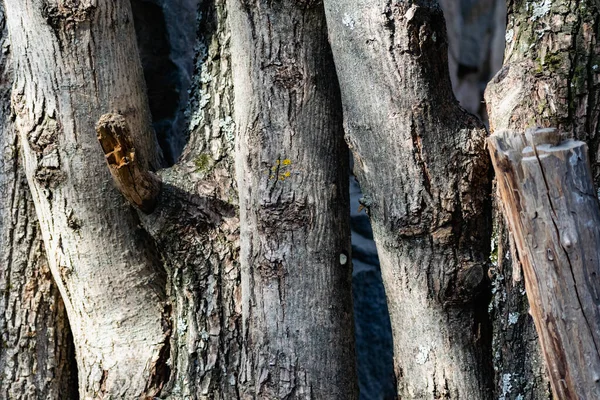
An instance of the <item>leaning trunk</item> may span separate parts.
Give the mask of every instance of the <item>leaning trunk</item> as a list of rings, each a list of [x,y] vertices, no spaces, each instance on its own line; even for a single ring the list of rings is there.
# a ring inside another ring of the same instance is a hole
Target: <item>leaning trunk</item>
[[[347,140],[355,157],[355,170],[365,194],[363,202],[371,217],[389,306],[394,342],[394,357],[399,398],[418,398],[486,399],[492,396],[491,340],[487,310],[486,277],[490,238],[488,158],[484,149],[485,129],[479,121],[459,107],[453,95],[448,73],[445,27],[442,11],[436,3],[428,0],[395,2],[373,0],[349,1],[326,1],[327,21],[342,93]]]
[[[77,395],[77,379],[73,345],[64,305],[49,270],[38,223],[22,166],[18,140],[10,115],[10,93],[13,76],[9,61],[10,55],[6,30],[2,29],[0,47],[6,49],[0,57],[0,146],[2,153],[0,162],[0,254],[0,399],[75,399]],[[4,14],[1,10],[0,17],[4,26]]]
[[[7,0],[6,4],[8,24],[14,52],[15,80],[13,92],[13,105],[24,157],[25,169],[41,228],[50,267],[67,309],[76,347],[80,395],[84,398],[97,398],[105,395],[130,398],[157,395],[166,379],[164,361],[170,325],[165,317],[165,274],[148,235],[140,229],[138,217],[115,188],[96,139],[94,127],[101,115],[110,111],[122,114],[132,130],[137,159],[144,167],[157,165],[157,153],[148,110],[129,3],[101,1],[91,2],[35,1]]]

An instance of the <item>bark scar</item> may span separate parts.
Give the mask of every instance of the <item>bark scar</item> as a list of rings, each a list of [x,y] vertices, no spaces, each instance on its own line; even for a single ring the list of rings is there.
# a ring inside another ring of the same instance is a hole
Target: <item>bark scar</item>
[[[145,213],[151,213],[155,208],[162,184],[158,177],[144,167],[137,157],[131,138],[131,133],[124,117],[120,114],[110,113],[102,116],[96,125],[97,137],[103,150],[110,171],[120,191],[130,203]]]

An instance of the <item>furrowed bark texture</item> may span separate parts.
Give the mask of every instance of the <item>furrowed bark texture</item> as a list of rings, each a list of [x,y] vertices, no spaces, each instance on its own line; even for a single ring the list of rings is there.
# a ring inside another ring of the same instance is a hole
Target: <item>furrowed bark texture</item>
[[[562,140],[556,129],[539,129],[526,132],[506,131],[495,132],[488,140],[503,207],[522,262],[529,302],[555,397],[559,399],[583,399],[600,397],[600,357],[597,346],[599,339],[600,313],[597,306],[598,283],[596,277],[600,274],[598,258],[600,210],[587,156],[587,145],[582,141]]]
[[[537,1],[531,2],[511,0],[508,4],[507,42],[504,65],[487,87],[486,96],[491,131],[510,129],[522,131],[531,126],[556,127],[562,131],[571,133],[575,138],[586,142],[589,146],[591,166],[596,186],[600,183],[600,164],[598,158],[599,134],[598,116],[600,112],[599,101],[600,47],[597,41],[600,17],[599,6],[596,1]],[[504,322],[499,324],[505,328],[496,330],[501,335],[494,340],[504,343],[496,361],[499,381],[509,382],[511,388],[510,393],[506,392],[506,399],[514,399],[520,395],[525,399],[538,399],[549,398],[550,394],[537,343],[531,340],[535,335],[531,318],[527,314],[524,285],[520,265],[508,255],[508,234],[502,220],[498,220],[498,243],[504,243],[497,257],[502,263],[495,271],[496,280],[501,282],[495,294],[494,304],[500,305],[499,313]],[[513,335],[513,331],[522,331],[522,335]],[[512,275],[512,282],[507,278]]]
[[[129,3],[102,0],[74,2],[59,0],[7,0],[7,19],[14,53],[15,81],[13,92],[13,106],[24,155],[25,169],[39,220],[50,267],[67,309],[76,347],[80,397],[85,398],[134,398],[158,395],[167,377],[163,372],[164,354],[168,349],[169,322],[166,316],[164,272],[149,237],[140,227],[138,218],[115,187],[95,135],[95,123],[104,113],[115,112],[124,116],[130,126],[138,160],[145,168],[157,165],[157,154],[148,111]]]
[[[156,209],[151,215],[141,215],[142,223],[154,238],[163,257],[169,280],[167,294],[173,306],[173,332],[171,338],[170,381],[163,390],[164,397],[171,399],[239,399],[238,371],[241,359],[241,296],[238,258],[239,250],[239,219],[237,209],[237,192],[234,177],[234,127],[232,118],[233,94],[229,48],[229,32],[224,0],[202,2],[197,14],[184,14],[182,18],[192,17],[192,21],[184,21],[194,28],[198,26],[197,52],[190,90],[191,96],[185,115],[190,134],[189,141],[179,162],[171,168],[158,171],[164,185]]]
[[[74,399],[77,395],[77,381],[74,350],[65,308],[57,288],[52,279],[44,251],[38,223],[19,155],[17,136],[10,118],[10,94],[12,82],[12,72],[9,61],[9,51],[3,6],[0,4],[0,23],[2,27],[0,46],[3,50],[0,60],[1,81],[0,88],[0,188],[0,399]]]
[[[287,0],[282,2],[237,0],[227,3],[232,31],[232,51],[235,98],[235,120],[238,128],[236,166],[240,196],[242,289],[244,346],[240,377],[241,399],[293,399],[356,398],[356,383],[351,294],[351,275],[348,197],[348,154],[343,140],[341,106],[332,58],[327,42],[324,13],[321,2]]]
[[[368,208],[373,225],[389,307],[394,341],[394,358],[399,398],[419,398],[486,399],[492,397],[491,339],[487,314],[486,275],[490,236],[488,158],[484,149],[485,129],[478,120],[459,107],[453,95],[448,75],[445,24],[441,10],[435,1],[325,0],[329,33],[342,93],[347,140],[355,158],[355,170],[365,194],[363,202]]]

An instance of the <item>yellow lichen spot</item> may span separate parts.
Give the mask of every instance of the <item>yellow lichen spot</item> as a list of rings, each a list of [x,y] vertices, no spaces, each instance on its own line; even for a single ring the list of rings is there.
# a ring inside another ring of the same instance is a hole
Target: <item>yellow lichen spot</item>
[[[283,176],[287,178],[291,176],[291,172],[289,171],[287,171],[283,173]]]
[[[289,159],[284,159],[283,161],[283,165],[289,165],[291,164],[291,160]]]
[[[280,175],[279,179],[282,181],[286,180],[285,179],[285,176],[284,175]]]
[[[276,171],[278,168],[276,165],[271,168],[272,171]]]
[[[280,164],[280,160],[278,158],[276,161],[276,165],[279,165]]]
[[[269,179],[273,179],[276,177],[274,175],[270,175],[269,178]]]

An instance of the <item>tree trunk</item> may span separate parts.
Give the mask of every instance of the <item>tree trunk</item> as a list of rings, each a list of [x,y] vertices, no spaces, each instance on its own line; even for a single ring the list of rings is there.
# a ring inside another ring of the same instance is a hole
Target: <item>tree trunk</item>
[[[394,355],[399,398],[487,399],[492,397],[491,338],[487,310],[486,277],[490,235],[488,158],[484,149],[485,129],[479,121],[459,107],[453,95],[448,73],[445,28],[442,12],[435,1],[394,2],[370,0],[334,0],[325,2],[329,32],[342,93],[347,139],[355,158],[355,170],[365,194],[363,202],[369,211],[373,225],[389,307],[394,339]]]
[[[10,116],[10,94],[13,72],[10,67],[9,51],[3,6],[0,5],[1,32],[0,47],[4,49],[0,59],[1,82],[0,89],[0,147],[3,153],[0,161],[0,259],[0,399],[75,399],[77,395],[77,379],[72,340],[64,305],[50,274],[33,205],[19,156],[18,141]]]
[[[232,31],[232,50],[235,99],[235,119],[238,131],[236,165],[240,196],[242,292],[244,344],[241,377],[243,399],[292,399],[357,398],[351,296],[350,234],[349,229],[348,153],[343,139],[341,106],[332,58],[327,41],[324,11],[320,2],[304,1],[237,1],[227,3]]]
[[[239,216],[237,210],[237,188],[234,177],[234,155],[233,92],[229,46],[230,35],[225,0],[203,1],[196,14],[181,13],[179,18],[198,34],[196,42],[187,44],[196,50],[195,68],[191,77],[190,100],[183,114],[176,117],[184,120],[190,133],[188,142],[178,163],[171,168],[159,171],[163,184],[163,193],[153,214],[141,216],[142,223],[155,239],[163,258],[168,275],[168,296],[172,305],[173,334],[171,338],[171,374],[169,382],[163,391],[163,397],[171,399],[200,399],[231,400],[240,399],[240,384],[238,379],[243,338],[241,332],[241,296],[239,262]]]
[[[491,131],[510,129],[520,131],[532,126],[555,127],[562,131],[571,133],[575,138],[586,142],[589,146],[591,166],[596,186],[600,183],[600,168],[598,148],[600,144],[598,132],[599,68],[597,57],[600,47],[597,41],[600,17],[598,4],[588,2],[538,1],[529,3],[512,0],[508,2],[507,44],[504,65],[488,86],[486,94]],[[524,284],[521,277],[521,265],[508,254],[508,234],[501,219],[496,219],[497,243],[501,244],[497,257],[499,264],[494,273],[499,283],[494,296],[494,304],[499,306],[504,318],[503,329],[497,329],[496,342],[504,344],[497,360],[498,380],[506,383],[505,399],[541,399],[550,397],[549,385],[543,368],[539,349],[531,317],[527,313]]]
[[[503,131],[495,133],[488,141],[504,211],[522,263],[530,306],[555,397],[559,399],[600,398],[600,380],[597,373],[600,368],[600,356],[597,349],[599,339],[600,315],[597,306],[598,283],[595,277],[599,275],[598,262],[600,211],[596,190],[592,181],[586,144],[580,141],[562,140],[558,131],[552,128],[530,130],[526,132]]]
[[[15,77],[13,104],[25,161],[25,169],[40,222],[49,263],[67,309],[76,347],[80,396],[86,399],[108,396],[129,398],[158,395],[166,378],[163,373],[170,329],[165,301],[165,274],[151,240],[139,226],[139,219],[115,188],[94,134],[94,126],[101,115],[108,112],[117,112],[124,115],[133,133],[137,157],[144,166],[156,166],[158,158],[145,97],[145,86],[137,52],[129,2],[93,2],[33,1],[7,0],[6,4],[8,24],[14,53]]]

